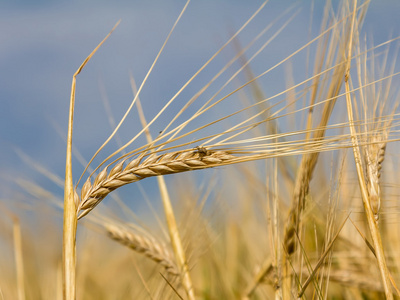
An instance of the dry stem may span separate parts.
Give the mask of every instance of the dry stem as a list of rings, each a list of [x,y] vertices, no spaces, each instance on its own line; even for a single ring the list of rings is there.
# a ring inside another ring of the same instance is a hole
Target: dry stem
[[[83,62],[73,76],[72,80],[68,124],[67,144],[66,155],[66,166],[64,192],[64,210],[63,233],[63,296],[65,300],[72,300],[76,298],[76,241],[77,219],[77,212],[76,208],[78,201],[78,196],[74,190],[73,186],[72,169],[72,143],[73,125],[76,82],[76,77],[99,48],[107,39],[120,22],[117,23],[110,32],[98,45]]]
[[[22,244],[21,230],[20,223],[18,217],[14,216],[13,217],[13,229],[14,243],[15,261],[17,277],[18,299],[22,300],[26,299],[25,286],[25,281],[23,256],[22,249],[23,249]]]
[[[180,272],[179,273],[182,283],[187,295],[189,300],[194,300],[195,296],[192,281],[190,275],[185,252],[183,248],[182,241],[178,229],[175,216],[166,184],[163,176],[158,176],[157,178],[165,214],[167,223],[172,246],[174,251],[176,261],[177,261]],[[143,112],[140,99],[137,97],[137,104],[139,115],[143,128],[147,128],[147,124],[148,125]],[[147,142],[152,145],[153,140],[151,136],[149,129],[145,130]],[[135,86],[133,80],[133,87]]]
[[[353,149],[354,156],[360,188],[366,216],[373,241],[375,247],[378,264],[381,274],[386,297],[388,299],[393,299],[390,280],[384,253],[380,234],[378,224],[373,212],[368,195],[368,191],[361,162],[361,157],[355,128],[353,115],[349,81],[350,77],[351,53],[352,42],[350,42],[348,51],[345,81],[346,95],[347,109],[351,135],[352,135]],[[351,41],[354,33],[354,23],[356,12],[357,1],[354,0],[353,24],[351,32]]]

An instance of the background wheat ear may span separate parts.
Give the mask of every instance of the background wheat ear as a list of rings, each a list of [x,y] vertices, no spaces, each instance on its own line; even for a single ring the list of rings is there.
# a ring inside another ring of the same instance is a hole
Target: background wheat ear
[[[379,212],[381,204],[381,196],[380,179],[382,164],[384,160],[386,145],[386,137],[382,136],[373,136],[368,144],[369,145],[364,146],[364,163],[366,167],[366,171],[365,173],[370,205],[375,217],[377,222],[379,218]]]
[[[361,162],[361,158],[358,139],[356,135],[353,113],[353,104],[354,98],[351,94],[350,87],[351,77],[350,73],[352,52],[352,43],[348,47],[347,61],[345,79],[346,97],[347,111],[352,139],[353,147],[353,151],[360,189],[366,217],[368,222],[369,228],[375,248],[377,261],[385,291],[385,295],[387,299],[393,299],[392,288],[392,284],[390,281],[390,275],[386,261],[386,259],[377,221],[371,206],[371,202],[368,196],[368,190],[364,176]],[[358,30],[354,25],[354,21],[356,14],[357,3],[355,0],[353,12],[353,25],[350,34],[352,39],[357,37]]]
[[[145,236],[142,234],[136,233],[121,225],[118,226],[114,224],[105,224],[104,226],[106,230],[109,237],[114,240],[128,247],[137,252],[142,254],[147,257],[163,267],[170,274],[177,277],[180,273],[176,265],[173,261],[173,256],[166,246],[161,244],[157,242],[155,238],[150,236]]]

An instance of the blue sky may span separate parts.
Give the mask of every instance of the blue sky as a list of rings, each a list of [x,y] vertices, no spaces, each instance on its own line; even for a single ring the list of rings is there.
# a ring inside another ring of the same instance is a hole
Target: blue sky
[[[20,149],[38,163],[43,165],[61,177],[64,171],[65,143],[60,133],[65,134],[67,126],[67,118],[72,75],[84,59],[109,31],[118,20],[122,23],[77,78],[77,100],[74,131],[74,142],[87,160],[106,138],[111,131],[101,98],[106,94],[114,117],[118,120],[132,99],[129,75],[133,74],[139,85],[147,71],[185,1],[3,1],[0,5],[0,99],[2,106],[0,114],[0,170],[2,178],[11,175],[33,178],[46,187],[51,187],[51,183],[47,183],[15,153],[15,149]],[[142,95],[145,109],[149,116],[154,115],[157,104],[171,97],[190,76],[227,40],[232,29],[238,29],[259,6],[261,1],[192,1],[174,34]],[[258,18],[249,27],[249,36],[270,22],[290,5],[294,5],[292,12],[300,9],[294,20],[284,32],[277,43],[266,50],[267,65],[289,53],[305,43],[310,19],[310,1],[283,1],[271,0]],[[372,1],[366,20],[364,28],[377,44],[400,34],[400,1],[384,1]],[[322,1],[316,1],[314,16],[314,25],[319,23],[323,8]],[[133,125],[124,133],[137,132],[139,125]],[[83,168],[78,164],[75,169],[77,176]],[[224,63],[224,58],[217,60],[216,65]],[[242,38],[244,42],[250,38],[244,33]],[[257,64],[255,68],[265,69],[263,65]],[[313,34],[317,33],[318,26],[314,26]]]

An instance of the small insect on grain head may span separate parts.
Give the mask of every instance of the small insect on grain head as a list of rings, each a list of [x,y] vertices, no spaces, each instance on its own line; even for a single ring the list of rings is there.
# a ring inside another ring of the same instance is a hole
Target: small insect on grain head
[[[198,153],[200,157],[201,158],[205,156],[207,156],[211,154],[211,152],[204,147],[197,146],[196,148],[195,146],[195,150],[194,153]]]

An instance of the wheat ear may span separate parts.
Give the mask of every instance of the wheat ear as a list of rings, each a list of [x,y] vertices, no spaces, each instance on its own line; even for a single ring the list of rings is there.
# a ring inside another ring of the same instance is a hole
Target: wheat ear
[[[116,164],[108,174],[107,167],[100,172],[92,184],[90,178],[84,184],[81,191],[81,197],[77,211],[81,213],[78,218],[79,219],[86,215],[112,191],[120,187],[143,179],[143,178],[184,172],[199,169],[210,168],[226,164],[238,158],[224,151],[216,151],[197,149],[189,149],[191,150],[179,151],[160,155],[152,154],[145,159],[139,157],[131,161],[124,167],[124,161]]]
[[[149,258],[163,267],[170,275],[178,276],[179,272],[177,267],[173,261],[171,253],[165,247],[165,246],[157,242],[155,238],[138,234],[121,226],[110,224],[106,224],[105,228],[109,237],[116,241]]]
[[[371,142],[364,147],[364,160],[366,168],[366,179],[367,189],[369,197],[369,201],[376,220],[380,219],[379,218],[379,212],[381,199],[380,194],[381,194],[379,180],[380,176],[380,172],[384,158],[386,146],[386,142],[382,142],[386,139],[381,136],[374,136],[371,138]]]

